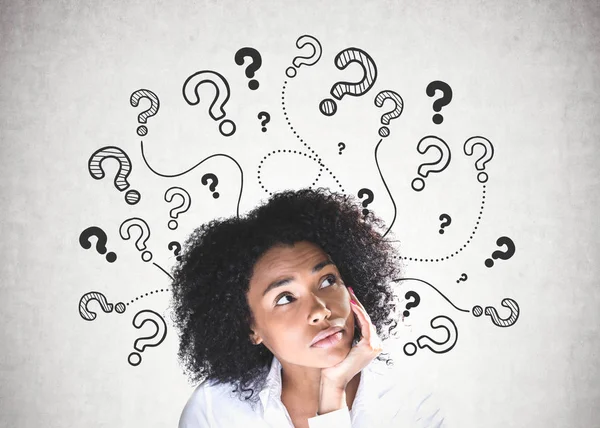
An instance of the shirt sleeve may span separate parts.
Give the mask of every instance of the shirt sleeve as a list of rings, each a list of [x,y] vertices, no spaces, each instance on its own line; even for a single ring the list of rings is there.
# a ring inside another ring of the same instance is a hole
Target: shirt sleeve
[[[209,428],[215,426],[209,422],[206,392],[203,388],[198,388],[192,395],[184,407],[179,420],[178,428]]]
[[[416,408],[414,414],[414,427],[423,428],[448,428],[449,426],[445,421],[444,413],[436,401],[433,393],[429,392],[420,396],[416,403]]]
[[[329,412],[322,415],[318,415],[314,417],[308,419],[309,428],[351,428],[351,420],[349,410],[347,406],[345,406],[339,409]]]

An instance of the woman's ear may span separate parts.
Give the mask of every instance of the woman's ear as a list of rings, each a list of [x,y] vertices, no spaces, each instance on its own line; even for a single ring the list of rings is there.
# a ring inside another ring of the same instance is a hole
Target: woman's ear
[[[253,330],[251,336],[250,334],[250,338],[251,342],[255,345],[260,345],[258,344],[262,343],[262,338],[254,331]]]

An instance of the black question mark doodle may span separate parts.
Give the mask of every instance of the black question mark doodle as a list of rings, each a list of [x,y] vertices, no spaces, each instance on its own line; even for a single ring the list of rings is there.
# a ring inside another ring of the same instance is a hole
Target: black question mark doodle
[[[107,241],[107,236],[105,232],[100,228],[95,226],[91,226],[82,231],[79,237],[79,242],[81,246],[85,249],[91,249],[91,244],[88,239],[93,236],[97,236],[96,249],[99,254],[105,254],[107,251],[106,245]],[[106,260],[110,263],[113,263],[117,259],[117,255],[113,252],[109,252],[106,256]]]
[[[88,170],[94,179],[99,180],[105,177],[105,173],[102,167],[102,163],[109,158],[116,159],[119,163],[119,168],[114,181],[115,187],[120,191],[126,190],[130,185],[127,181],[127,177],[130,175],[132,168],[130,159],[124,151],[118,147],[114,146],[107,146],[97,150],[92,154],[88,161]],[[125,196],[125,200],[130,206],[138,203],[141,197],[140,193],[133,189],[126,192]]]
[[[358,48],[347,48],[337,54],[334,60],[334,64],[339,70],[343,70],[351,63],[357,63],[363,68],[363,76],[361,80],[355,83],[349,82],[338,82],[331,87],[330,94],[339,101],[346,94],[357,97],[366,93],[371,89],[375,82],[377,77],[377,68],[372,58],[364,51]],[[337,110],[337,104],[331,99],[325,99],[320,102],[319,107],[321,113],[327,116],[331,116],[335,114]]]
[[[466,281],[468,278],[468,277],[466,273],[462,273],[460,278],[455,282],[458,283],[462,281]]]
[[[130,103],[133,107],[137,107],[141,98],[145,98],[149,100],[151,104],[150,108],[138,115],[138,122],[143,124],[147,123],[147,119],[152,116],[156,115],[160,107],[160,103],[158,98],[155,93],[149,90],[145,89],[139,89],[131,94]],[[137,128],[137,133],[139,136],[143,136],[147,135],[148,131],[147,127],[142,125]]]
[[[173,241],[168,244],[168,249],[171,251],[175,250],[174,254],[177,256],[175,260],[179,261],[181,260],[181,256],[179,255],[181,250],[181,245],[180,243],[176,241]]]
[[[409,309],[413,308],[418,306],[420,302],[420,297],[417,292],[411,291],[410,291],[405,294],[405,297],[408,301],[411,297],[414,298],[414,302],[410,302],[406,305],[406,309],[403,313],[404,317],[408,317],[410,314]]]
[[[426,87],[426,92],[429,97],[434,97],[436,90],[442,91],[443,97],[437,100],[433,104],[433,109],[437,112],[441,111],[442,107],[446,106],[451,102],[453,93],[451,87],[446,83],[442,81],[433,81]],[[440,114],[435,114],[432,119],[435,124],[441,124],[443,121],[443,116]]]
[[[155,347],[161,344],[164,340],[167,334],[167,328],[164,319],[157,313],[151,310],[143,310],[138,312],[133,319],[132,324],[139,330],[146,322],[150,322],[156,326],[156,331],[153,335],[139,338],[134,343],[134,348],[139,352],[133,352],[129,354],[128,359],[129,365],[136,366],[140,364],[142,359],[140,353],[144,351],[146,347]]]
[[[503,236],[496,241],[496,244],[499,246],[507,245],[507,251],[493,251],[491,260],[490,258],[485,260],[485,266],[491,268],[494,264],[493,259],[498,259],[507,260],[511,258],[515,253],[516,248],[514,243],[509,237]]]
[[[484,137],[479,136],[475,136],[468,139],[464,144],[463,149],[465,154],[472,157],[474,150],[474,146],[479,145],[483,147],[484,151],[483,155],[479,157],[475,163],[476,169],[480,171],[477,176],[477,178],[480,183],[484,183],[488,181],[488,176],[485,170],[486,163],[488,163],[493,157],[494,153],[494,149],[493,145],[489,140]]]
[[[338,154],[341,155],[342,153],[342,152],[346,147],[345,143],[341,142],[339,143],[338,144],[339,151]]]
[[[443,219],[443,221],[440,226],[439,233],[440,234],[444,234],[444,227],[446,227],[450,225],[451,223],[451,217],[447,214],[444,213],[439,216],[439,220],[442,221]]]
[[[485,309],[485,314],[490,317],[494,325],[501,327],[507,327],[511,326],[516,323],[520,313],[519,307],[516,301],[512,299],[508,298],[503,298],[500,304],[510,310],[510,315],[506,318],[500,318],[495,308],[488,305]],[[477,317],[481,316],[484,310],[479,306],[474,306],[472,310],[473,315]]]
[[[211,173],[207,173],[202,176],[201,181],[203,185],[207,185],[209,180],[211,180],[211,184],[210,184],[209,188],[213,194],[213,198],[219,198],[219,193],[215,191],[216,187],[218,183],[218,179],[216,175]]]
[[[270,114],[267,112],[261,111],[258,115],[258,119],[264,118],[263,119],[261,122],[262,128],[262,132],[266,132],[267,131],[266,124],[270,122]]]
[[[378,107],[383,107],[384,101],[388,99],[393,101],[394,105],[394,109],[382,115],[381,119],[381,123],[385,125],[389,125],[390,121],[399,117],[402,113],[404,104],[402,99],[400,95],[393,91],[385,90],[378,93],[374,100],[375,105]],[[389,136],[390,132],[388,127],[384,126],[380,127],[378,132],[381,137],[385,137]]]
[[[212,84],[215,90],[215,96],[209,108],[209,115],[213,120],[218,121],[227,116],[224,108],[230,96],[230,88],[228,82],[222,75],[217,72],[209,70],[203,70],[190,75],[184,83],[182,90],[184,98],[189,105],[196,105],[200,103],[200,97],[197,91],[201,85],[208,83]],[[228,119],[225,119],[219,123],[219,130],[222,135],[227,137],[233,135],[236,130],[236,126],[234,122]]]
[[[451,152],[449,147],[445,141],[435,136],[426,136],[421,139],[417,145],[417,149],[419,153],[424,154],[432,148],[436,148],[440,153],[440,158],[434,162],[421,164],[418,168],[418,173],[421,177],[426,178],[430,172],[438,173],[444,171],[450,163],[451,157]],[[425,183],[423,179],[417,176],[411,183],[411,187],[416,191],[421,191],[425,187]]]
[[[444,341],[438,342],[425,335],[420,336],[417,340],[418,348],[422,349],[427,348],[433,352],[439,354],[448,352],[457,344],[458,334],[457,328],[453,320],[443,315],[439,315],[431,320],[430,323],[431,327],[435,329],[442,329],[446,330],[448,336]],[[417,347],[413,342],[409,342],[403,346],[404,353],[408,356],[412,356],[417,352]]]
[[[363,188],[359,190],[357,195],[361,200],[364,195],[368,195],[367,199],[365,199],[362,203],[363,208],[362,212],[365,217],[369,212],[366,208],[374,199],[374,195],[372,191],[367,188]]]
[[[322,48],[320,42],[315,38],[309,35],[303,35],[298,38],[296,42],[296,46],[300,49],[307,45],[313,47],[313,53],[309,56],[298,56],[294,58],[292,62],[295,67],[291,66],[286,69],[286,75],[291,78],[295,77],[297,73],[296,69],[303,65],[311,66],[317,63],[321,57],[322,52]]]
[[[95,319],[97,315],[94,311],[90,310],[87,306],[90,301],[94,300],[98,302],[105,313],[112,313],[113,308],[113,304],[109,303],[106,298],[102,293],[93,291],[85,294],[81,297],[79,304],[79,311],[80,315],[84,320],[91,321]],[[126,308],[125,303],[120,302],[116,304],[115,303],[114,308],[117,313],[121,313],[125,312]]]
[[[139,251],[143,251],[141,257],[143,261],[148,262],[152,259],[153,256],[151,252],[147,250],[146,243],[150,236],[150,230],[148,224],[141,218],[134,217],[126,220],[120,225],[119,232],[122,239],[127,240],[131,239],[130,230],[132,227],[137,226],[140,230],[140,237],[136,241],[135,245]]]
[[[260,53],[256,49],[249,47],[245,47],[238,50],[235,55],[235,61],[237,65],[243,65],[245,61],[244,60],[245,57],[250,57],[252,61],[250,63],[245,69],[245,73],[248,78],[253,78],[257,70],[261,67],[262,63],[262,59]],[[248,87],[252,90],[256,90],[259,86],[259,81],[253,79],[248,82]]]

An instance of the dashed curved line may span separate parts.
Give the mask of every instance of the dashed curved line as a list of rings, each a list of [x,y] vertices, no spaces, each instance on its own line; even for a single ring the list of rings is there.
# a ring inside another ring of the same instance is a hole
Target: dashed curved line
[[[140,295],[134,299],[131,299],[128,303],[127,301],[126,306],[130,306],[129,305],[134,303],[138,300],[155,293],[157,294],[160,292],[166,292],[170,291],[167,289],[163,289],[157,290],[159,289],[152,291],[151,291],[144,294]]]
[[[474,236],[480,222],[484,207],[485,202],[486,184],[482,184],[482,200],[479,215],[473,230],[470,235],[465,244],[453,253],[444,257],[434,259],[410,257],[402,256],[400,258],[405,260],[423,262],[437,262],[447,260],[457,255],[470,243]]]
[[[456,309],[460,311],[468,313],[472,311],[459,308],[455,305],[442,293],[434,286],[428,282],[421,279],[415,278],[398,278],[400,279],[395,279],[394,282],[397,282],[409,280],[413,280],[421,282],[428,285],[432,288],[438,293],[448,302]]]
[[[338,185],[343,193],[346,194],[342,186],[336,176],[322,163],[322,159],[298,134],[295,130],[290,121],[285,107],[285,99],[287,80],[285,80],[283,85],[282,92],[282,107],[284,116],[287,123],[290,129],[296,138],[317,158],[320,165],[324,167],[327,172],[331,175]],[[315,182],[318,180],[316,178]]]
[[[239,208],[242,194],[243,190],[243,171],[241,167],[237,161],[232,157],[226,154],[220,153],[211,155],[207,157],[185,171],[180,173],[168,175],[169,174],[163,174],[156,171],[150,166],[145,156],[144,150],[143,141],[141,141],[141,151],[142,157],[147,167],[155,174],[162,177],[168,178],[172,178],[180,176],[185,174],[189,172],[204,162],[213,157],[220,156],[226,157],[234,162],[237,166],[240,172],[241,180],[240,190],[237,203],[236,212],[238,219],[239,217]]]

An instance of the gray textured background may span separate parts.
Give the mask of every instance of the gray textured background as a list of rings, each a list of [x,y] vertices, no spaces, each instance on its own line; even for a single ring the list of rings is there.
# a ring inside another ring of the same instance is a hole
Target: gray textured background
[[[151,264],[142,262],[133,242],[119,239],[118,227],[126,217],[143,216],[153,231],[148,243],[157,263],[168,269],[174,260],[166,245],[211,218],[235,215],[240,173],[222,157],[178,179],[157,178],[143,164],[136,130],[140,108],[129,105],[129,94],[140,88],[152,89],[162,101],[159,113],[148,121],[149,135],[143,139],[149,162],[164,174],[176,174],[213,153],[226,153],[238,160],[245,172],[240,213],[247,211],[272,191],[311,185],[319,172],[316,163],[287,154],[265,160],[261,188],[256,173],[260,160],[275,149],[316,150],[335,177],[323,173],[317,184],[353,193],[366,186],[376,194],[370,208],[390,224],[394,211],[372,157],[382,110],[371,104],[376,90],[393,89],[405,99],[404,114],[390,124],[391,134],[380,147],[380,166],[398,209],[393,231],[407,257],[439,257],[458,250],[470,234],[480,206],[481,186],[475,180],[474,160],[461,154],[462,143],[474,134],[488,137],[497,151],[486,169],[489,175],[484,215],[471,243],[456,257],[444,263],[407,263],[407,275],[430,281],[460,308],[493,305],[505,317],[500,300],[509,296],[519,303],[522,315],[513,327],[500,329],[487,318],[457,312],[429,289],[413,284],[423,299],[403,331],[399,346],[423,333],[435,337],[427,322],[441,312],[456,320],[460,337],[454,350],[440,356],[422,349],[411,359],[400,353],[397,360],[406,370],[406,381],[430,381],[449,419],[458,427],[591,427],[600,419],[598,245],[599,134],[600,6],[596,1],[442,1],[334,2],[180,1],[168,2],[2,1],[0,13],[0,141],[2,152],[1,288],[0,425],[10,427],[174,427],[191,390],[176,361],[177,337],[171,327],[162,346],[146,349],[138,368],[126,363],[135,340],[152,329],[135,330],[130,321],[137,310],[149,308],[166,315],[169,292],[159,292],[132,303],[124,314],[98,312],[95,322],[84,321],[76,310],[81,296],[91,290],[102,291],[110,302],[129,302],[151,290],[168,289],[168,278]],[[181,87],[186,77],[203,68],[223,72],[232,87],[226,114],[239,126],[235,136],[225,140],[207,115],[208,103],[190,107],[181,98]],[[332,58],[351,45],[366,50],[378,65],[379,79],[369,96],[339,101],[337,115],[326,119],[316,108],[335,82],[360,78],[359,68],[335,69]],[[87,173],[87,159],[96,149],[109,145],[121,146],[132,159],[131,187],[143,193],[140,204],[128,207],[112,182],[117,166],[106,164],[107,178],[97,182]],[[409,186],[419,164],[436,157],[417,154],[416,143],[430,133],[446,140],[453,151],[452,163],[444,173],[428,176],[426,190],[417,194]],[[311,148],[306,149],[289,128],[280,105],[285,70],[300,53],[294,43],[301,34],[315,35],[323,45],[323,57],[315,67],[300,67],[298,76],[287,84],[286,106],[291,125]],[[259,91],[249,91],[243,69],[232,61],[235,52],[243,46],[253,46],[262,53]],[[192,209],[181,216],[177,231],[166,229],[171,206],[162,199],[166,189],[174,184],[187,188],[192,196]],[[426,84],[437,79],[449,82],[455,94],[439,127],[431,123],[433,99],[425,95]],[[112,264],[77,243],[80,232],[94,224],[108,233],[108,248],[120,257]],[[517,247],[515,256],[488,269],[483,265],[501,235],[511,236]],[[199,178],[208,171],[218,175],[221,198],[214,200]],[[454,220],[444,236],[437,234],[439,213],[449,212]],[[269,132],[262,134],[256,114],[262,110],[271,112]],[[467,282],[455,283],[463,271],[469,275]],[[343,141],[347,147],[339,157],[337,143]]]

